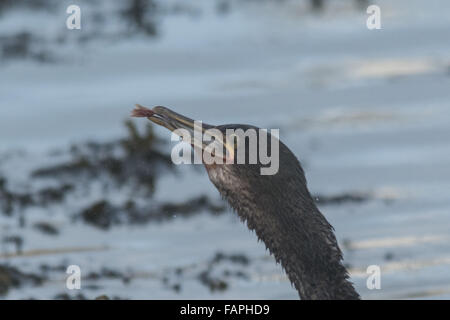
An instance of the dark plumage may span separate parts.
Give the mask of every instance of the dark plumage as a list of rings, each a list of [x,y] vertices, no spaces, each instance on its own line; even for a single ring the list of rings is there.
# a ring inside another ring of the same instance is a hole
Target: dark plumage
[[[219,164],[205,165],[210,179],[222,196],[226,199],[242,220],[246,222],[249,229],[254,230],[259,239],[263,241],[275,258],[284,268],[290,280],[302,299],[360,299],[350,280],[346,269],[342,263],[342,254],[338,246],[332,227],[316,206],[308,190],[304,173],[299,161],[281,141],[279,147],[279,172],[274,175],[260,175],[261,164]],[[156,107],[152,110],[157,116],[149,119],[172,130],[177,127],[178,120],[185,128],[187,122],[191,120],[162,107]],[[245,125],[223,125],[214,127],[225,133],[226,128],[256,128]]]

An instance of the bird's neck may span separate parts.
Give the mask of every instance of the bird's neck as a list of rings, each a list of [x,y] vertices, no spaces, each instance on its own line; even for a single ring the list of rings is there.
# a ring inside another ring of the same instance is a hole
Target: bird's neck
[[[249,229],[255,230],[258,237],[263,241],[278,263],[283,266],[291,282],[295,287],[302,299],[360,299],[352,284],[348,279],[348,273],[342,262],[342,254],[338,246],[332,227],[318,209],[304,184],[304,190],[298,190],[299,183],[295,183],[296,189],[289,188],[289,182],[282,188],[278,189],[273,184],[265,190],[259,190],[258,194],[251,194],[251,188],[243,188],[237,197],[227,192],[222,193],[236,211],[242,220],[246,221]]]

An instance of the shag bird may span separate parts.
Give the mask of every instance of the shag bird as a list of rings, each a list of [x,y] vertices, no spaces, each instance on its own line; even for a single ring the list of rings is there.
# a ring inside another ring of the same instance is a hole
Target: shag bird
[[[280,140],[279,145],[279,171],[273,175],[260,175],[261,164],[204,164],[210,179],[222,196],[238,214],[241,220],[246,222],[249,229],[254,230],[258,238],[263,241],[277,262],[281,264],[301,299],[360,299],[349,279],[348,273],[342,262],[342,253],[338,245],[333,228],[316,206],[314,201],[308,190],[304,172],[296,156]],[[155,123],[173,131],[181,128],[194,131],[194,121],[167,108],[160,106],[149,109],[138,105],[131,115],[135,117],[145,117]],[[257,128],[249,125],[221,125],[215,126],[203,124],[203,129],[216,128],[226,136],[226,129],[240,129]],[[191,144],[204,148],[204,142],[191,140]],[[222,146],[234,148],[225,138]]]

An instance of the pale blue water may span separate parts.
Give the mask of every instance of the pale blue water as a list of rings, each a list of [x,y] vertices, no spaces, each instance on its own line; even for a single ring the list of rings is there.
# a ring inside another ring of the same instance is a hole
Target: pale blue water
[[[331,7],[322,17],[306,14],[300,2],[292,1],[285,8],[267,4],[256,8],[248,4],[226,16],[217,16],[210,4],[197,2],[203,13],[199,17],[169,16],[163,20],[160,38],[150,39],[140,36],[117,42],[98,39],[84,46],[71,41],[55,51],[63,58],[57,64],[40,64],[32,61],[12,60],[0,64],[0,150],[23,149],[30,153],[28,160],[2,161],[0,169],[11,180],[20,183],[30,167],[49,161],[43,154],[51,147],[64,147],[69,142],[117,137],[125,132],[122,123],[135,104],[168,106],[193,118],[212,123],[249,123],[263,127],[281,128],[281,138],[299,157],[304,165],[310,188],[314,193],[331,194],[357,191],[374,194],[377,199],[366,203],[324,207],[322,211],[334,226],[340,243],[351,241],[352,248],[344,248],[345,259],[351,266],[352,279],[363,298],[448,298],[450,290],[449,199],[450,181],[450,34],[449,1],[377,1],[382,10],[382,30],[370,31],[365,28],[366,14],[332,1]],[[51,207],[51,216],[64,231],[56,240],[31,230],[25,233],[25,250],[80,247],[95,248],[107,245],[108,249],[60,255],[41,255],[6,259],[30,270],[42,262],[67,260],[89,270],[104,265],[125,269],[130,268],[143,275],[128,286],[107,280],[98,291],[82,291],[89,296],[105,293],[137,298],[297,298],[296,293],[255,236],[230,213],[219,218],[201,216],[188,220],[176,219],[160,226],[119,227],[105,233],[80,225],[72,225],[66,214],[67,208]],[[165,288],[155,279],[167,268],[205,262],[215,251],[244,252],[254,261],[248,268],[250,280],[235,280],[227,291],[212,294],[195,280],[196,268],[187,277],[179,294]],[[64,28],[64,10],[46,15],[20,11],[0,18],[1,32],[18,30],[38,23],[48,35],[61,34],[71,39],[76,37]],[[198,193],[217,195],[205,174],[194,174],[187,169],[182,182],[170,175],[161,181],[156,195],[158,199],[183,199]],[[42,287],[12,290],[6,298],[49,297],[64,290],[64,274],[60,278]],[[370,263],[380,265],[382,270],[382,289],[369,291],[365,285],[365,270]],[[1,217],[0,224],[14,233],[15,227],[8,219]],[[48,212],[36,210],[29,214],[48,218]],[[171,140],[167,132],[157,129],[161,137]],[[390,261],[386,259],[387,252],[394,256]],[[115,21],[108,21],[113,31]]]

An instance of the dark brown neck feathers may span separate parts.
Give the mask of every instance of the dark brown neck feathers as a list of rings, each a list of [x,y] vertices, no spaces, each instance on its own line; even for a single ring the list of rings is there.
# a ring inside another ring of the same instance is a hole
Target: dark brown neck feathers
[[[246,221],[248,228],[255,231],[258,238],[262,240],[276,260],[285,270],[291,282],[298,292],[301,299],[356,299],[360,298],[349,279],[348,273],[342,262],[342,254],[337,243],[333,228],[316,206],[307,188],[303,171],[296,157],[288,166],[290,171],[283,171],[283,164],[280,165],[280,172],[275,176],[260,176],[258,170],[251,171],[247,168],[241,172],[226,172],[226,170],[240,170],[238,166],[221,171],[209,170],[210,178],[221,194],[237,212],[242,221]]]

